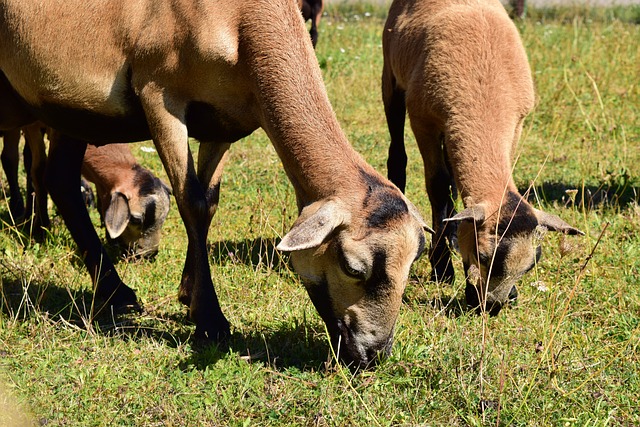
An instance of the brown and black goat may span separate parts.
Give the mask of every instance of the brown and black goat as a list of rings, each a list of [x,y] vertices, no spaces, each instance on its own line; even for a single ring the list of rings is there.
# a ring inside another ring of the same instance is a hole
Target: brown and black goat
[[[387,167],[390,179],[404,192],[407,157],[404,146],[404,125],[407,112],[423,159],[428,196],[432,205],[432,216],[435,233],[430,251],[434,280],[452,281],[454,272],[446,239],[453,245],[456,236],[467,276],[466,298],[468,305],[485,308],[495,315],[507,300],[515,295],[515,282],[534,266],[540,255],[540,248],[534,240],[540,227],[569,234],[583,234],[555,216],[536,209],[518,192],[512,177],[512,160],[514,149],[520,137],[523,121],[534,105],[534,87],[526,54],[517,30],[498,0],[394,0],[383,32],[383,55],[382,93],[391,140]],[[456,215],[453,204],[459,190],[465,209]]]
[[[219,201],[221,172],[230,144],[262,127],[269,136],[294,187],[300,215],[277,248],[292,252],[291,260],[328,329],[341,357],[357,366],[367,365],[389,350],[411,263],[423,252],[425,224],[414,207],[399,190],[364,161],[347,142],[329,102],[314,52],[296,3],[286,0],[223,0],[212,2],[165,0],[72,0],[52,3],[35,0],[0,0],[0,130],[41,120],[61,133],[51,141],[47,174],[50,193],[79,248],[100,297],[118,311],[140,306],[134,291],[123,283],[95,233],[78,191],[80,172],[87,141],[97,143],[130,142],[152,138],[168,175],[189,241],[179,294],[196,325],[195,338],[218,340],[230,335],[230,325],[222,311],[213,286],[207,252],[208,230]],[[188,143],[189,135],[201,141],[196,168]]]

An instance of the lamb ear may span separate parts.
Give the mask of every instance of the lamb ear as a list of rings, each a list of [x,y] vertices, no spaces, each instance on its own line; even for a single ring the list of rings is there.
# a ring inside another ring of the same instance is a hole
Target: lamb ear
[[[564,221],[559,217],[555,215],[544,212],[534,208],[535,214],[538,220],[539,225],[546,227],[548,230],[553,231],[561,232],[565,234],[574,235],[584,235],[585,233],[573,227]]]
[[[111,199],[108,206],[105,211],[104,220],[107,231],[111,239],[116,239],[123,233],[129,223],[130,211],[127,198],[121,192],[115,192],[111,194]]]
[[[321,245],[330,234],[339,226],[344,223],[346,215],[335,200],[321,200],[305,207],[291,229],[282,239],[276,248],[282,251],[296,251],[313,248]]]
[[[467,220],[473,220],[477,223],[480,223],[484,221],[486,216],[486,210],[484,206],[480,204],[477,204],[470,207],[466,208],[452,217],[442,220],[445,222],[452,222],[454,221],[459,222]]]
[[[435,231],[430,227],[427,224],[415,205],[411,202],[403,195],[402,196],[407,205],[409,212],[419,223],[423,229],[425,231],[431,234],[435,234]]]

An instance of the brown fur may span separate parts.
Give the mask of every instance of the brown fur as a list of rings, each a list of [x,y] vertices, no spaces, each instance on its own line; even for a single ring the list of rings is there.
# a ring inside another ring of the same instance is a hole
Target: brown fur
[[[169,211],[170,199],[170,192],[168,187],[148,170],[139,165],[126,144],[111,144],[99,147],[88,144],[82,167],[82,174],[86,179],[95,184],[99,210],[107,231],[107,237],[115,241],[126,253],[138,256],[152,256],[157,253],[161,234],[161,229]]]
[[[404,191],[406,159],[404,150],[403,131],[406,110],[423,158],[427,189],[433,208],[433,221],[436,232],[430,255],[435,279],[453,280],[453,271],[445,238],[455,244],[455,224],[459,223],[458,242],[466,270],[473,265],[480,270],[481,281],[467,288],[467,301],[475,306],[486,298],[487,307],[497,313],[518,278],[535,263],[536,251],[532,241],[537,225],[573,234],[580,232],[559,219],[532,208],[518,192],[511,175],[513,152],[521,133],[523,120],[534,106],[534,88],[526,54],[517,31],[498,0],[394,0],[383,33],[384,68],[382,78],[383,99],[392,140],[388,160],[389,177]],[[461,194],[466,210],[450,218],[454,214],[453,203],[458,190]]]
[[[85,154],[82,169],[83,176],[96,185],[99,201],[100,214],[107,229],[107,238],[116,242],[127,255],[150,257],[157,253],[161,232],[161,228],[168,213],[170,200],[168,187],[146,169],[139,165],[126,144],[112,144],[101,148],[89,145]],[[5,132],[2,156],[2,164],[8,179],[10,194],[10,210],[15,222],[31,221],[30,230],[37,239],[44,237],[44,231],[50,224],[47,208],[47,191],[45,187],[46,148],[44,138],[45,128],[42,123],[37,122],[32,124]],[[27,178],[27,203],[25,207],[18,183],[19,143],[21,132],[25,139],[25,165],[28,169]]]
[[[50,192],[85,259],[99,296],[118,309],[138,305],[135,293],[120,280],[80,207],[81,199],[65,189],[76,188],[86,142],[125,142],[152,137],[167,172],[186,229],[189,244],[178,298],[189,307],[198,338],[221,339],[230,333],[229,323],[222,313],[212,283],[206,244],[208,229],[217,206],[221,173],[229,144],[262,126],[272,142],[294,187],[301,215],[278,248],[293,251],[292,260],[337,344],[342,344],[341,356],[359,365],[375,360],[377,351],[388,350],[410,264],[422,249],[424,222],[402,194],[368,165],[349,145],[331,108],[312,47],[296,3],[285,0],[260,0],[250,3],[237,0],[206,1],[192,0],[74,0],[56,4],[23,0],[0,0],[0,109],[12,115],[0,118],[0,127],[33,114],[61,132],[50,147]],[[196,169],[188,144],[188,135],[201,140]],[[337,306],[339,300],[330,293],[336,288],[351,295],[349,307]],[[363,281],[371,291],[362,296]],[[19,111],[22,102],[31,108]]]

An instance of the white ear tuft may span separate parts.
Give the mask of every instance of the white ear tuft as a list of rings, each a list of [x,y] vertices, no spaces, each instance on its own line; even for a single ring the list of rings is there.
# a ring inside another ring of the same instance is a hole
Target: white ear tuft
[[[330,234],[339,226],[344,223],[346,215],[335,200],[321,200],[305,207],[291,229],[282,239],[276,248],[282,251],[296,251],[313,248],[321,245]]]
[[[480,223],[484,221],[486,217],[486,209],[484,205],[480,204],[477,204],[470,207],[466,208],[452,217],[442,220],[445,222],[451,222],[455,221],[459,222],[467,220],[473,220],[478,223]]]

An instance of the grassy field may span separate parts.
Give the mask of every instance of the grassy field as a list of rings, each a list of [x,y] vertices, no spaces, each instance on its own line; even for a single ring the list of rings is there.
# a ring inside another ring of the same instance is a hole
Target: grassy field
[[[59,426],[289,426],[467,425],[588,426],[640,426],[640,212],[637,191],[640,187],[640,9],[636,8],[529,10],[526,21],[518,23],[534,72],[538,96],[537,108],[527,119],[514,174],[519,188],[533,187],[532,202],[587,232],[584,238],[545,235],[542,262],[519,283],[520,302],[491,319],[464,311],[464,285],[461,273],[453,287],[428,281],[430,270],[426,257],[414,265],[398,322],[393,355],[375,370],[354,375],[332,360],[324,327],[300,282],[273,246],[296,218],[295,198],[276,154],[261,130],[234,145],[223,182],[223,195],[210,234],[212,272],[224,312],[232,324],[233,335],[227,347],[195,351],[189,342],[193,329],[176,297],[187,240],[174,202],[167,221],[160,253],[154,263],[120,261],[117,267],[124,280],[137,291],[146,308],[141,316],[128,319],[89,319],[92,291],[70,235],[56,214],[48,241],[37,245],[11,225],[6,202],[0,202],[0,426],[34,425]],[[380,37],[386,10],[370,5],[330,6],[321,24],[317,54],[333,106],[350,141],[383,174],[388,138],[379,89],[382,60]],[[410,166],[407,195],[429,217],[421,160],[408,130]],[[152,143],[134,144],[134,155],[161,176],[165,176],[155,154],[141,150]],[[91,214],[99,227],[97,212]]]

